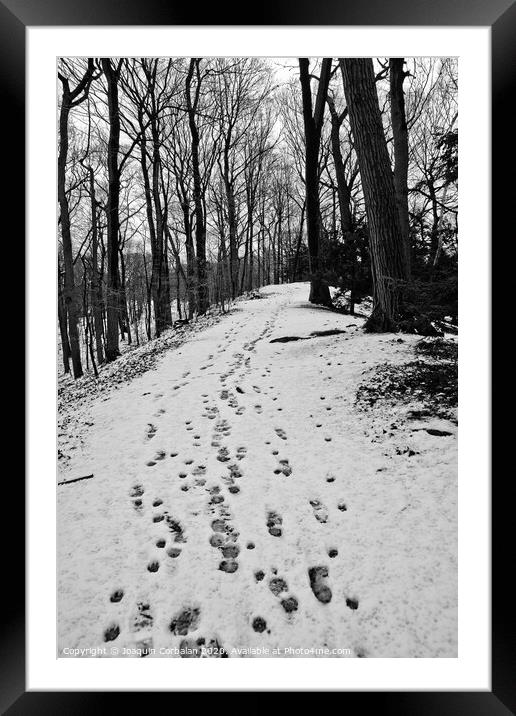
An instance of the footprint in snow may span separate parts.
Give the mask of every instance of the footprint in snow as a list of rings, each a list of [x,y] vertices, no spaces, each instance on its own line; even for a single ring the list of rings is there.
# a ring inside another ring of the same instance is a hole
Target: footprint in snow
[[[196,629],[200,620],[200,609],[196,607],[187,607],[175,616],[172,619],[169,626],[169,630],[176,635],[186,636],[191,631]]]
[[[217,456],[217,460],[221,462],[227,462],[230,460],[229,451],[227,447],[221,447],[218,452]]]
[[[169,530],[174,536],[174,542],[179,543],[186,543],[186,539],[184,535],[183,529],[180,523],[169,515],[167,513],[166,518],[166,522]]]
[[[326,523],[328,519],[328,511],[324,504],[317,499],[310,500],[310,505],[312,506],[316,519],[321,523]]]
[[[267,525],[269,533],[273,536],[278,537],[282,536],[282,531],[281,527],[282,523],[282,518],[274,511],[269,511],[267,515]]]
[[[286,581],[282,578],[278,577],[275,577],[269,580],[269,589],[275,596],[279,596],[283,592],[288,591],[288,586]]]
[[[236,463],[231,463],[233,464],[227,465],[227,469],[228,469],[230,473],[229,480],[231,483],[236,479],[240,478],[243,474],[239,467]]]
[[[227,652],[216,638],[211,639],[207,642],[205,638],[201,637],[197,639],[184,639],[181,641],[179,646],[181,658],[228,658],[228,654]]]
[[[261,617],[255,617],[252,623],[252,627],[255,632],[262,633],[267,627],[266,621]]]
[[[244,446],[240,446],[237,448],[236,457],[239,461],[240,460],[244,459],[247,453],[247,448]]]
[[[292,612],[297,611],[298,607],[298,600],[294,597],[291,596],[286,598],[281,601],[281,604],[284,610],[288,613]]]
[[[148,423],[147,429],[146,432],[146,438],[147,440],[151,440],[155,435],[157,431],[157,429],[152,423]]]
[[[115,640],[120,634],[120,629],[118,624],[111,624],[104,632],[104,641],[106,642]]]
[[[326,584],[326,580],[329,574],[329,569],[325,566],[317,566],[309,569],[308,572],[311,589],[318,600],[323,603],[329,603],[332,598],[332,593],[330,587]]]
[[[131,631],[136,632],[149,627],[153,625],[153,618],[150,612],[150,604],[145,602],[138,602],[136,606],[136,612],[133,616],[131,627]]]

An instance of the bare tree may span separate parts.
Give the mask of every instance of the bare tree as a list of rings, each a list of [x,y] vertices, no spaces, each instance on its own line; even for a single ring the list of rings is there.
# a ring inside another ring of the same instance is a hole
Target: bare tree
[[[120,122],[118,88],[121,60],[114,64],[109,58],[101,58],[101,64],[107,83],[107,89],[109,120],[109,133],[107,162],[108,174],[107,221],[107,296],[106,301],[107,329],[105,356],[108,363],[120,355],[119,346],[119,262],[119,205],[120,183],[119,153],[120,139]]]
[[[365,326],[371,331],[390,331],[396,329],[400,315],[402,291],[407,279],[406,265],[403,240],[396,199],[393,176],[386,144],[376,89],[372,59],[341,59],[340,64],[355,146],[358,158],[369,226],[374,285],[373,311]]]
[[[302,92],[303,114],[305,137],[305,177],[306,199],[306,216],[311,275],[311,286],[309,298],[310,302],[320,304],[329,305],[331,300],[328,286],[321,276],[319,257],[320,228],[320,211],[318,165],[321,134],[327,94],[331,71],[331,58],[323,58],[314,109],[312,103],[311,78],[309,71],[309,58],[299,58],[300,79]]]
[[[86,71],[74,89],[71,89],[69,79],[61,72],[57,73],[63,89],[59,123],[60,146],[58,160],[58,198],[60,209],[61,231],[63,246],[64,280],[64,306],[68,320],[68,330],[70,354],[72,361],[74,378],[80,378],[83,374],[80,352],[80,345],[78,329],[78,315],[77,300],[75,288],[74,267],[69,207],[66,191],[66,168],[69,142],[68,137],[68,122],[71,109],[78,106],[87,98],[94,71],[93,59],[89,59]],[[63,320],[60,325],[65,326]],[[66,346],[66,340],[62,343]]]
[[[198,110],[202,81],[202,76],[200,70],[200,58],[191,58],[187,75],[185,90],[189,125],[191,136],[192,170],[193,180],[193,194],[195,210],[196,273],[197,303],[197,312],[202,315],[206,312],[209,302],[206,267],[206,224],[203,203],[203,195],[201,178],[199,153],[200,141],[196,115]],[[195,90],[193,90],[194,76],[195,74]]]
[[[403,84],[407,74],[404,69],[404,58],[390,58],[389,63],[390,89],[391,118],[394,149],[394,183],[404,247],[406,266],[406,275],[410,277],[411,252],[409,234],[408,194],[408,168],[409,164],[408,145],[408,132],[405,107]]]

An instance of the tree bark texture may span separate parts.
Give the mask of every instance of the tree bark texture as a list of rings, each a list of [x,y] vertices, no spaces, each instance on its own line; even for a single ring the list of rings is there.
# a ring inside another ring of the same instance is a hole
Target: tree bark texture
[[[401,305],[402,290],[407,280],[406,263],[393,177],[378,103],[372,59],[340,59],[344,90],[349,111],[351,126],[360,169],[369,229],[374,289],[373,312],[366,325],[370,331],[390,331],[396,329]]]
[[[309,72],[309,58],[299,58],[300,78],[302,94],[303,116],[305,139],[305,178],[306,200],[306,218],[308,245],[310,259],[311,285],[309,300],[313,303],[329,305],[331,301],[328,286],[322,278],[319,253],[321,229],[320,224],[320,209],[318,163],[323,117],[331,69],[331,59],[323,58],[315,106],[314,110],[312,106],[311,80]]]

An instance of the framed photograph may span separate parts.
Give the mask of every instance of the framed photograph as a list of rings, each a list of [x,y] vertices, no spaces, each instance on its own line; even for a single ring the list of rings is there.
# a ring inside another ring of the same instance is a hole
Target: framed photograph
[[[511,184],[505,177],[507,144],[513,144],[507,97],[513,72],[516,13],[509,0],[459,7],[440,3],[303,7],[260,8],[252,25],[228,8],[211,8],[200,23],[194,8],[131,3],[48,4],[1,0],[2,91],[9,118],[4,135],[12,156],[7,187],[9,212],[25,219],[27,394],[26,486],[16,483],[16,504],[25,504],[25,568],[20,534],[9,551],[11,602],[2,648],[2,710],[9,714],[86,712],[103,707],[100,692],[337,691],[393,713],[509,714],[516,704],[511,675],[510,607],[503,584],[509,543],[506,484],[491,478],[491,237],[502,233]]]

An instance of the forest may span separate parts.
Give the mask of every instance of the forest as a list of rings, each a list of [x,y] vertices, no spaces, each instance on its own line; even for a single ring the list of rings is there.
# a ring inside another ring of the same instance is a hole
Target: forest
[[[457,330],[458,141],[457,60],[450,58],[60,58],[58,65],[58,309],[60,370],[78,379],[86,372],[96,376],[101,365],[115,360],[130,346],[137,346],[212,312],[226,312],[238,296],[252,297],[259,287],[306,281],[309,302],[352,315],[367,309],[366,332],[411,332],[426,336]]]

